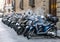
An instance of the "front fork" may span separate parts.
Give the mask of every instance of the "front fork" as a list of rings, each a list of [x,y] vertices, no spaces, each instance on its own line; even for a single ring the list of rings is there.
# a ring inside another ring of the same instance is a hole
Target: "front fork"
[[[24,36],[26,36],[28,32],[33,30],[33,27],[27,26],[26,27],[26,28],[23,33]]]
[[[55,37],[56,35],[57,37],[57,27],[52,27],[52,28],[48,30],[47,34]]]

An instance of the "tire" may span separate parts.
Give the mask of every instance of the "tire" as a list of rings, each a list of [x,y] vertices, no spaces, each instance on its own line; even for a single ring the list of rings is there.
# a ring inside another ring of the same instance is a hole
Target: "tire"
[[[56,34],[52,35],[51,33],[50,37],[56,37],[57,35],[57,29],[58,28],[54,27],[47,32],[54,32]]]
[[[21,29],[17,30],[17,34],[20,35],[23,33],[24,29],[23,28],[19,28]]]
[[[30,29],[25,29],[23,33],[23,36],[26,37],[29,30]]]
[[[31,39],[34,33],[34,30],[30,31],[27,33],[27,39]]]

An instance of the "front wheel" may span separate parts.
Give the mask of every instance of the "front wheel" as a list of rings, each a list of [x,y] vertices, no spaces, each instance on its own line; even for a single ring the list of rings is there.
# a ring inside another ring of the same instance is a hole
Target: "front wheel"
[[[56,37],[57,35],[57,29],[58,28],[55,27],[51,28],[48,32],[49,35],[50,33],[50,37]]]
[[[27,33],[27,39],[31,39],[34,33],[34,30],[30,31]]]
[[[23,33],[24,30],[25,29],[21,28],[17,30],[17,34],[20,35]]]

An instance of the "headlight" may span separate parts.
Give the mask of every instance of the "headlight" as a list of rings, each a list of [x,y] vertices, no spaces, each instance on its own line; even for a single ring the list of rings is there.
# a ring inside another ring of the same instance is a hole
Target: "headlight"
[[[29,26],[26,26],[26,28],[29,28]]]
[[[51,24],[52,27],[54,24]]]
[[[40,29],[42,26],[39,26]]]
[[[33,27],[30,27],[31,30]]]
[[[19,25],[18,29],[22,28],[20,27]]]
[[[14,21],[10,22],[13,23],[14,23]]]
[[[21,25],[18,23],[16,23],[16,25]]]
[[[38,21],[37,17],[36,19],[35,17],[35,21]]]
[[[10,22],[10,20],[7,21]]]

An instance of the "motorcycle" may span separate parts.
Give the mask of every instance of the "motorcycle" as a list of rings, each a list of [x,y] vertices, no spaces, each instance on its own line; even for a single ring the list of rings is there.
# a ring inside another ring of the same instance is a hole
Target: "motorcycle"
[[[5,21],[6,22],[8,17],[7,16],[6,14],[2,19],[2,21],[5,25]]]
[[[28,19],[30,15],[26,14],[25,14],[21,17],[23,18],[18,19],[20,20],[15,24],[14,30],[18,32],[17,33],[18,35],[23,34],[23,33],[25,30],[27,25]]]
[[[12,28],[14,28],[14,23],[15,25],[17,21],[21,18],[21,14],[18,14],[14,17],[13,18],[10,23],[9,26]]]
[[[17,33],[18,35],[22,34],[25,28],[27,20],[24,18],[20,18],[18,22],[13,26],[15,26],[14,29]]]
[[[30,27],[32,27],[33,21],[35,21],[35,16],[33,15],[29,17],[28,16],[26,26],[24,31],[23,34],[24,38],[26,36],[28,31],[29,31]]]
[[[6,17],[4,16],[2,20],[2,22],[3,20],[5,24],[8,25],[11,19],[11,16],[12,18],[14,14],[8,14],[10,15],[6,15]]]
[[[50,37],[54,37],[57,36],[57,27],[55,27],[55,25],[56,21],[55,23],[46,21],[47,20],[42,20],[44,21],[35,22],[34,21],[33,26],[30,27],[28,32],[26,36],[27,36],[28,39],[32,38],[32,36],[39,35],[50,35]]]

